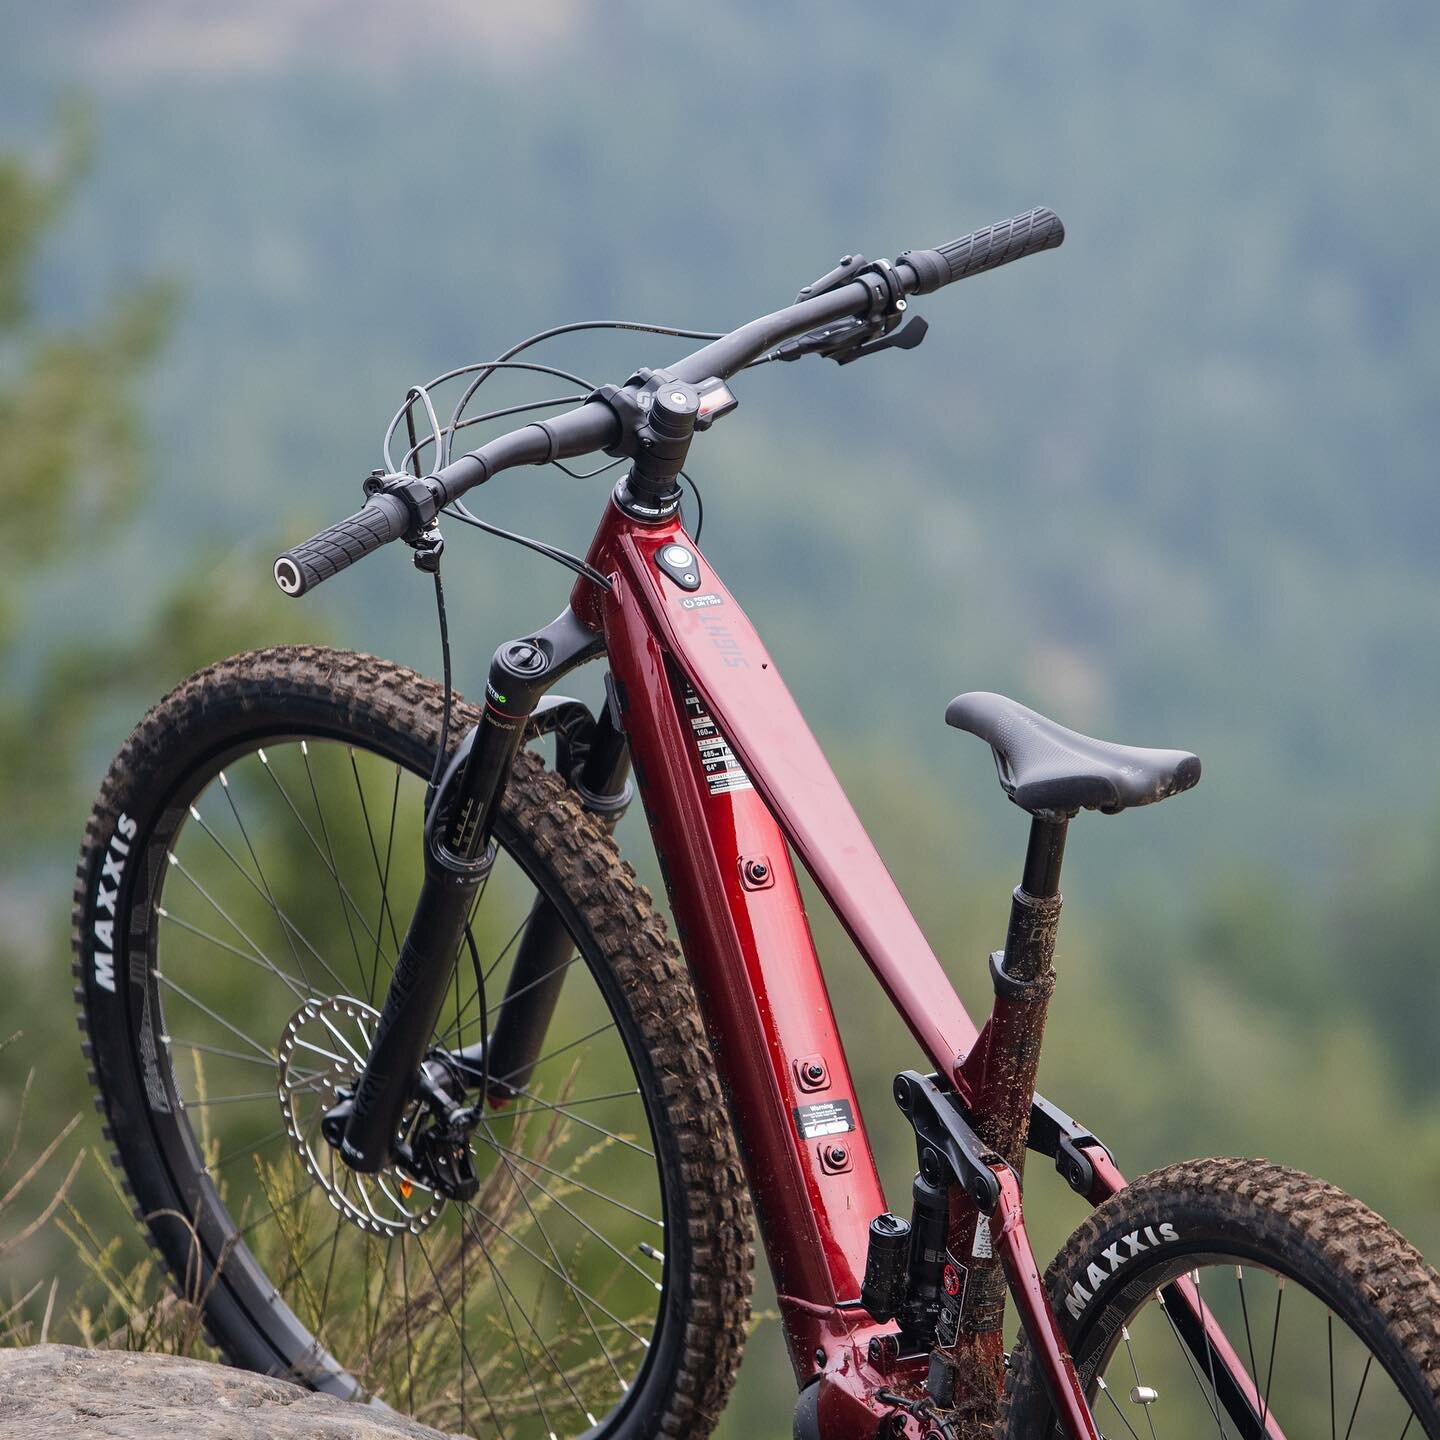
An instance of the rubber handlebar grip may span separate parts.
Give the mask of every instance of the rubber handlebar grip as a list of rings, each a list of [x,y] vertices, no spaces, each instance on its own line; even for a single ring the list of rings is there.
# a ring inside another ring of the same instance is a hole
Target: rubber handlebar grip
[[[916,275],[915,294],[928,294],[948,284],[1058,246],[1064,241],[1064,227],[1058,216],[1047,207],[1039,207],[1029,212],[981,229],[936,248],[906,252],[897,257],[897,262],[909,265]]]
[[[331,526],[277,557],[273,568],[274,578],[281,591],[292,597],[298,597],[384,545],[402,537],[410,527],[411,519],[407,505],[397,496],[383,493],[373,496],[358,513]]]

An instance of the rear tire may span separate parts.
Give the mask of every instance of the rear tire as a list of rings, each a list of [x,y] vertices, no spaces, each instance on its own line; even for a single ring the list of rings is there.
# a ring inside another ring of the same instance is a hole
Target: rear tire
[[[386,917],[391,871],[388,851],[376,868],[380,910],[358,904],[337,872],[335,857],[352,837],[322,813],[317,823],[300,780],[291,809],[302,830],[308,820],[320,865],[314,886],[301,892],[292,925],[263,882],[274,918],[295,962],[279,947],[280,966],[260,964],[265,949],[251,937],[260,934],[224,890],[199,890],[212,907],[199,929],[214,928],[202,946],[192,917],[177,940],[172,911],[198,888],[186,867],[186,846],[228,837],[232,888],[266,918],[254,875],[265,881],[252,840],[258,826],[222,831],[243,770],[261,778],[280,769],[278,753],[285,746],[305,756],[303,776],[321,762],[353,768],[361,806],[365,805],[361,774],[384,765],[387,779],[393,769],[397,794],[423,791],[441,729],[442,696],[437,685],[399,667],[365,655],[302,647],[248,653],[202,670],[148,713],[116,757],[86,829],[74,900],[75,968],[87,1060],[137,1218],[147,1225],[181,1292],[202,1301],[207,1330],[216,1344],[238,1366],[298,1379],[336,1394],[379,1397],[442,1428],[479,1427],[514,1439],[554,1431],[636,1440],[656,1435],[707,1436],[727,1399],[747,1331],[752,1261],[751,1209],[727,1112],[689,978],[647,892],[571,792],[531,751],[521,752],[495,827],[504,862],[558,912],[583,962],[567,981],[568,994],[583,984],[587,969],[597,998],[589,1012],[608,1034],[594,1044],[610,1044],[604,1076],[631,1067],[636,1100],[596,1098],[608,1105],[631,1105],[640,1129],[621,1142],[633,1169],[649,1167],[657,1205],[664,1208],[661,1231],[652,1252],[634,1242],[639,1210],[615,1214],[615,1232],[595,1221],[610,1171],[578,1168],[615,1140],[594,1125],[576,1132],[588,1146],[570,1171],[568,1153],[554,1140],[561,1113],[593,1120],[610,1111],[556,1109],[572,1092],[546,1091],[509,1108],[533,1111],[528,1130],[498,1111],[484,1134],[510,1136],[476,1157],[506,1168],[492,1192],[510,1231],[529,1236],[530,1250],[503,1245],[466,1207],[448,1211],[452,1251],[468,1250],[472,1230],[491,1238],[490,1252],[480,1238],[469,1262],[470,1308],[466,1308],[466,1260],[441,1249],[450,1292],[437,1276],[432,1295],[412,1302],[412,1287],[422,1291],[423,1227],[432,1251],[446,1241],[446,1211],[402,1225],[386,1239],[344,1225],[343,1201],[364,1191],[347,1173],[328,1191],[302,1168],[294,1173],[293,1137],[268,1142],[293,1167],[288,1173],[317,1185],[319,1216],[336,1218],[329,1269],[317,1308],[318,1279],[304,1281],[304,1265],[286,1264],[284,1275],[257,1256],[259,1233],[232,1218],[207,1125],[235,1127],[235,1119],[253,1108],[251,1127],[234,1132],[245,1150],[262,1127],[284,1121],[273,1072],[266,1078],[261,1050],[246,1042],[252,1029],[280,1067],[288,1055],[274,1024],[259,1017],[266,987],[276,988],[275,976],[308,960],[304,987],[312,993],[318,964],[333,974],[349,963],[343,932],[375,918],[375,955],[392,948],[380,917]],[[390,1359],[389,1386],[376,1374],[348,1362],[331,1339],[332,1332],[356,1346],[355,1297],[331,1330],[326,1305],[341,1243],[367,1267],[355,1291],[367,1306],[373,1289],[369,1266],[374,1254],[380,1277],[374,1290],[376,1316],[362,1351],[372,1353],[383,1302],[400,1307],[393,1252],[399,1239],[400,1270],[412,1252],[400,1319],[383,1321],[398,1352],[401,1321],[408,1348],[412,1312],[417,1329],[449,1315],[459,1349],[460,1407],[453,1402],[454,1379],[423,1378],[421,1342],[399,1364]],[[598,1357],[589,1378],[617,1386],[614,1399],[602,1404],[597,1429],[583,1415],[590,1396],[579,1361],[570,1362],[572,1335],[546,1334],[546,1321],[562,1329],[565,1311],[557,1309],[555,1275],[577,1275],[590,1289],[571,1287],[575,1315],[585,1314],[615,1381]],[[520,1361],[507,1392],[481,1405],[476,1386],[488,1375],[492,1391],[511,1373],[490,1367],[481,1346],[509,1342],[494,1339],[506,1291],[518,1309],[521,1270],[528,1263],[539,1275],[528,1316],[511,1324]],[[645,1290],[634,1274],[659,1266],[650,1305],[657,1311],[627,1391],[612,1351],[624,1366],[626,1341],[642,1324],[638,1301],[620,1303],[626,1284]],[[237,1073],[254,1084],[205,1092],[198,1062],[190,1079],[178,1048],[180,1035],[209,1024],[204,1051],[212,1088],[216,1071],[249,1065]],[[345,926],[331,929],[343,937],[328,951],[299,932],[310,929],[323,900],[337,904]],[[580,1256],[609,1243],[617,1258],[606,1262],[621,1278],[604,1284]],[[402,1177],[391,1181],[389,1220],[417,1206]],[[419,831],[407,830],[394,840],[397,873],[418,852]],[[479,717],[472,707],[457,701],[452,746]],[[330,995],[361,995],[360,982],[347,975],[344,989],[319,976]],[[488,1262],[498,1303],[476,1302]],[[161,966],[191,965],[162,993]],[[362,981],[369,941],[350,935]],[[285,1200],[272,1222],[301,1211],[311,1202]],[[549,1415],[525,1415],[529,1395],[541,1406],[550,1387]],[[403,929],[412,897],[398,896],[394,923]],[[325,1033],[301,1030],[289,1036],[289,1054],[305,1037],[325,1039]],[[557,1065],[590,1054],[577,1040]],[[559,1248],[548,1238],[575,1217]],[[465,1363],[471,1361],[469,1413],[465,1410]],[[504,1270],[489,1260],[491,1250],[508,1256]],[[460,1326],[452,1318],[458,1273]],[[297,1002],[282,992],[276,1000],[283,1010]],[[459,981],[456,988],[456,1024],[462,1015]],[[241,972],[222,986],[227,965]],[[227,1175],[245,1171],[247,1153]],[[273,793],[274,812],[289,823]],[[619,1249],[605,1235],[623,1235]],[[522,1229],[528,1211],[535,1228]]]
[[[1218,1159],[1185,1162],[1146,1175],[1110,1198],[1080,1227],[1047,1271],[1046,1284],[1098,1422],[1106,1434],[1160,1436],[1237,1434],[1223,1404],[1217,1416],[1205,1364],[1186,1371],[1187,1356],[1155,1292],[1188,1271],[1201,1275],[1201,1292],[1248,1371],[1262,1379],[1271,1416],[1291,1439],[1306,1434],[1400,1437],[1440,1436],[1440,1278],[1405,1240],[1374,1212],[1330,1184],[1262,1160]],[[1011,1357],[1001,1432],[1008,1440],[1047,1440],[1059,1432],[1029,1341],[1023,1337]],[[1134,1395],[1143,1383],[1158,1394],[1149,1404]],[[1161,1384],[1151,1367],[1168,1368]]]

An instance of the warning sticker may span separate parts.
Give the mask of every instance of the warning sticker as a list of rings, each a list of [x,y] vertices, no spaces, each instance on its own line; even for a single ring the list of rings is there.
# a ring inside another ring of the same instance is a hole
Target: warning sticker
[[[952,1251],[947,1251],[942,1271],[942,1295],[936,1335],[937,1343],[946,1348],[953,1347],[958,1337],[961,1316],[964,1310],[968,1286],[968,1268]]]
[[[971,1253],[973,1257],[987,1259],[993,1257],[993,1250],[990,1227],[988,1217],[982,1214],[978,1217],[976,1230]]]
[[[692,687],[687,684],[684,693],[685,711],[705,774],[709,793],[716,795],[754,787],[715,722]]]
[[[795,1109],[794,1113],[798,1130],[803,1139],[810,1140],[854,1130],[855,1124],[853,1108],[848,1100],[838,1099],[812,1103]]]

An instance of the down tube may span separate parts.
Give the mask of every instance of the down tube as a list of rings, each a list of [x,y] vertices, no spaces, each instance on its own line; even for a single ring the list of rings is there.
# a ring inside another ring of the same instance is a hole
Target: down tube
[[[724,757],[724,746],[685,680],[663,651],[623,578],[618,576],[606,608],[607,649],[620,695],[640,792],[656,842],[680,935],[740,1135],[797,1379],[815,1374],[814,1352],[847,1335],[852,1326],[836,1304],[859,1296],[869,1220],[886,1207],[784,837],[756,791]]]

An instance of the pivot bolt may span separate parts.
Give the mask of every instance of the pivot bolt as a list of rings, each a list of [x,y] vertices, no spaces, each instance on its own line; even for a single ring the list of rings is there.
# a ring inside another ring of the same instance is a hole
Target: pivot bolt
[[[770,863],[767,855],[760,854],[739,857],[738,866],[741,880],[744,887],[749,890],[769,889],[774,885],[774,868]]]
[[[805,1075],[808,1080],[817,1084],[824,1079],[825,1071],[823,1065],[817,1061],[811,1061],[805,1067]]]

